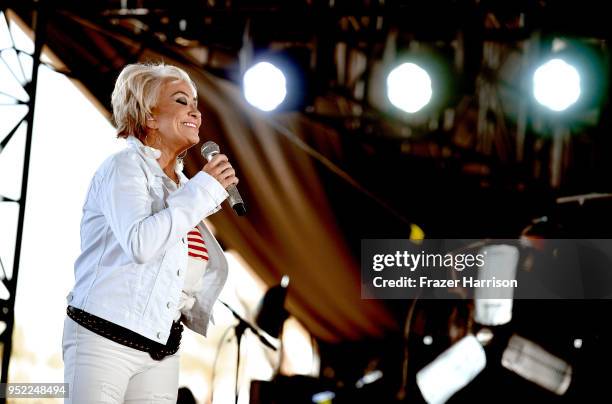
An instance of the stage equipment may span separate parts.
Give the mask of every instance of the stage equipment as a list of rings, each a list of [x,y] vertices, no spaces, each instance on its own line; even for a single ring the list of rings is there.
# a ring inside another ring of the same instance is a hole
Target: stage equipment
[[[237,360],[236,364],[235,387],[235,403],[238,404],[239,386],[238,382],[239,374],[240,358],[240,354],[241,340],[244,333],[247,329],[252,331],[259,339],[264,345],[271,349],[276,351],[277,349],[274,345],[253,326],[248,322],[244,319],[225,302],[221,301],[221,303],[229,309],[238,322],[234,327],[237,346]]]

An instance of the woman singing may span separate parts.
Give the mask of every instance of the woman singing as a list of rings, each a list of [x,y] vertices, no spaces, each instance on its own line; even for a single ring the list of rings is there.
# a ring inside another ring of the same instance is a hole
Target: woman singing
[[[161,64],[135,64],[126,66],[118,77],[112,96],[113,115],[119,137],[126,138],[128,147],[106,159],[94,175],[85,200],[81,225],[81,253],[75,264],[75,285],[67,297],[68,306],[63,335],[64,382],[69,383],[69,397],[65,403],[175,403],[178,389],[179,347],[183,324],[199,334],[206,335],[212,307],[224,285],[227,275],[227,263],[221,248],[202,220],[217,211],[228,195],[225,188],[239,182],[226,156],[218,154],[189,181],[182,172],[182,157],[190,147],[198,144],[201,121],[195,85],[186,73],[177,67]]]

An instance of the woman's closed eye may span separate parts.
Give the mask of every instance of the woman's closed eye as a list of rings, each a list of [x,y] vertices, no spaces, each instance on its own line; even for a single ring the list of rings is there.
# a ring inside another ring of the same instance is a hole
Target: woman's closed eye
[[[188,105],[188,104],[187,100],[183,98],[180,98],[176,100],[176,102],[181,104],[184,105]]]

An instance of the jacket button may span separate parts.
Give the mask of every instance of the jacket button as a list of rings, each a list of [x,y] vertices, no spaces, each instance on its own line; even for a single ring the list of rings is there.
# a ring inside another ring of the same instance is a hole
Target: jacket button
[[[157,334],[157,338],[160,339],[161,337],[161,332],[158,332]]]
[[[180,276],[180,269],[178,269],[177,272],[177,276]]]
[[[169,309],[171,307],[171,303],[169,302],[167,302],[167,308]]]

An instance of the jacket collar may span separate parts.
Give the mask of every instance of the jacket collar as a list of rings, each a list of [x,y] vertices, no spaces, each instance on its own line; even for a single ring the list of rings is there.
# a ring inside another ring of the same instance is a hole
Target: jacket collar
[[[161,157],[161,152],[160,150],[143,144],[139,139],[132,135],[127,138],[128,145],[144,158],[147,163],[153,171],[156,176],[167,177],[163,170],[161,168],[157,160]],[[183,173],[183,160],[176,158],[175,171],[182,184],[186,179]]]

